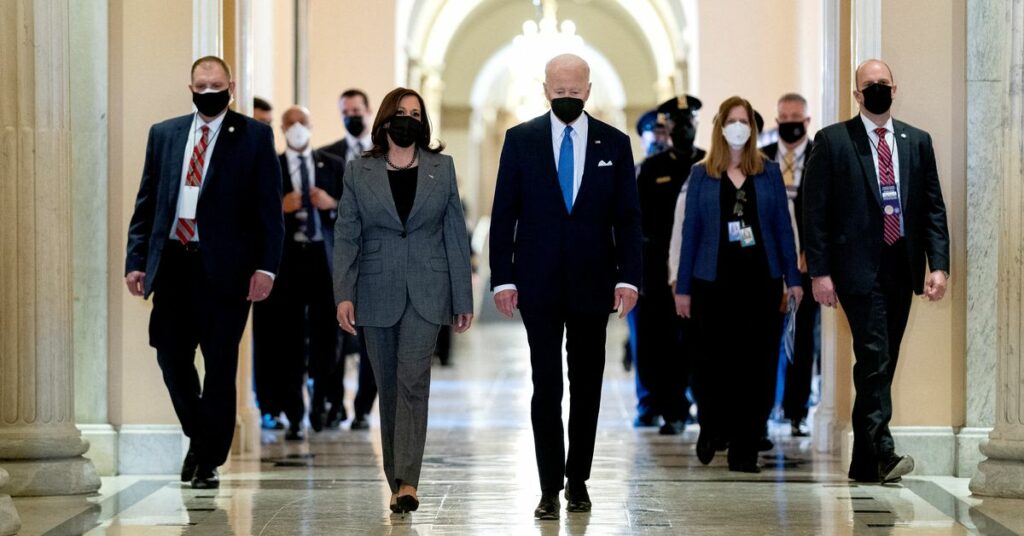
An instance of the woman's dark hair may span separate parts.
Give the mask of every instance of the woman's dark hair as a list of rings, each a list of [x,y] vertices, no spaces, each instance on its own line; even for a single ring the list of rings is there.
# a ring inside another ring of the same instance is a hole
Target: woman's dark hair
[[[415,90],[399,87],[388,93],[383,99],[379,107],[371,129],[371,140],[374,146],[363,156],[372,157],[380,157],[386,154],[389,148],[389,142],[387,136],[387,126],[392,118],[397,114],[400,102],[407,96],[415,96],[419,102],[421,113],[420,117],[423,127],[421,138],[415,142],[420,149],[433,153],[440,153],[446,145],[439,141],[435,145],[431,146],[431,125],[423,98]]]

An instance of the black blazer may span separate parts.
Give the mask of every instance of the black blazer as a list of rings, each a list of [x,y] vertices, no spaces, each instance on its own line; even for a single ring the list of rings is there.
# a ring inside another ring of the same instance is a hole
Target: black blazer
[[[276,273],[280,262],[284,229],[282,210],[280,165],[276,162],[273,135],[270,127],[229,110],[226,114],[213,151],[198,203],[196,220],[201,243],[204,269],[213,286],[234,297],[247,295],[250,276],[258,269]],[[149,133],[145,162],[134,211],[129,227],[125,271],[145,271],[145,297],[149,296],[159,272],[161,253],[174,225],[186,145],[193,118],[192,114],[165,121],[152,126]]]
[[[331,144],[318,149],[319,152],[328,154],[341,160],[344,164],[346,161],[348,150],[348,137],[344,135],[341,139]],[[344,173],[344,169],[342,169],[342,174]]]
[[[870,291],[875,281],[883,245],[883,218],[881,198],[868,135],[860,117],[856,116],[846,122],[834,124],[819,131],[804,173],[804,209],[805,249],[810,277],[830,275],[839,293],[863,294]],[[899,165],[900,192],[904,217],[905,239],[911,271],[913,291],[920,295],[923,291],[926,258],[929,269],[949,271],[949,236],[943,199],[931,139],[927,133],[902,122],[893,120]]]
[[[317,187],[323,190],[333,198],[340,201],[345,162],[320,150],[313,150],[311,156],[314,163],[315,175],[314,182]],[[337,209],[319,211],[321,226],[321,230],[327,254],[327,260],[329,265],[333,264],[334,224],[337,218]],[[286,195],[294,191],[286,154],[282,153],[279,157],[282,177],[282,194]],[[294,236],[299,230],[299,225],[294,213],[284,215],[285,235],[285,240],[292,240]]]
[[[798,253],[803,251],[804,247],[803,212],[803,197],[806,172],[807,166],[807,162],[812,151],[814,144],[812,140],[808,140],[807,145],[803,154],[803,163],[804,175],[801,176],[801,181],[797,188],[796,198],[794,200],[794,217],[797,225],[798,239],[800,250]],[[773,162],[777,160],[779,142],[775,142],[765,146],[760,150]]]
[[[589,116],[586,158],[581,186],[571,214],[566,209],[559,184],[553,151],[550,114],[546,114],[508,130],[501,154],[490,229],[491,288],[505,284],[516,284],[519,294],[519,309],[609,313],[613,307],[615,285],[620,282],[641,286],[641,223],[633,160],[628,136],[614,128]]]

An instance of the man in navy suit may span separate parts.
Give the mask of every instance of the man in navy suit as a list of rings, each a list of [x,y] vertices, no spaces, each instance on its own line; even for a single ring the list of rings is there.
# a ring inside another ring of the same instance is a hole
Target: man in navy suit
[[[200,489],[219,487],[216,468],[226,461],[234,432],[236,413],[235,383],[239,344],[251,304],[268,297],[280,262],[284,229],[281,202],[282,181],[270,127],[227,109],[235,87],[228,67],[219,57],[206,56],[193,63],[190,88],[197,112],[158,123],[150,129],[142,178],[128,234],[125,281],[134,296],[154,297],[148,333],[177,415],[190,444],[180,477]],[[201,387],[194,360],[197,345],[204,355],[205,378]]]
[[[589,65],[576,55],[558,55],[546,67],[545,93],[552,111],[507,131],[501,155],[491,222],[490,259],[496,306],[508,318],[519,308],[530,344],[534,391],[531,412],[542,497],[534,513],[538,519],[558,519],[560,507],[558,493],[564,486],[568,512],[588,512],[592,505],[584,482],[590,478],[601,392],[608,314],[617,308],[621,319],[636,305],[641,277],[641,226],[633,159],[628,136],[582,111],[590,92]],[[567,459],[561,413],[563,332],[567,340],[568,377],[570,385],[569,446]]]

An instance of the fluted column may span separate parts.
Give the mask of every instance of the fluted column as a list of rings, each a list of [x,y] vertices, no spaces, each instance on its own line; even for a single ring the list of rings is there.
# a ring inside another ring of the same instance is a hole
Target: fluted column
[[[11,476],[0,488],[0,493],[16,496],[81,494],[96,491],[101,483],[91,462],[82,456],[88,449],[74,423],[72,331],[72,228],[71,221],[68,0],[13,0],[0,3],[2,74],[0,78],[0,120],[3,129],[0,144],[0,163],[4,179],[0,184],[0,318],[0,464]]]
[[[1024,0],[1011,0],[1000,4],[1006,11],[990,13],[1000,23],[995,26],[998,30],[971,36],[968,40],[974,50],[982,49],[1003,67],[999,79],[1006,95],[1001,108],[988,110],[988,120],[1002,123],[1001,149],[1002,171],[996,177],[1001,186],[1000,219],[999,231],[997,337],[996,411],[994,428],[980,450],[988,458],[979,464],[977,472],[970,484],[971,491],[979,495],[1024,498],[1024,347],[1024,302],[1021,298],[1024,287],[1024,257],[1020,254],[1024,241],[1024,115]],[[983,10],[985,2],[977,1],[970,4],[969,9]]]

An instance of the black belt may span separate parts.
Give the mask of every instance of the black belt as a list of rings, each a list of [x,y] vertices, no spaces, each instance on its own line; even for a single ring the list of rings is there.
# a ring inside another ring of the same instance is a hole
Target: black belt
[[[171,239],[167,243],[167,247],[183,253],[194,254],[200,253],[200,243],[197,241],[190,241],[184,244],[182,244],[179,240]]]
[[[309,249],[315,247],[324,248],[324,241],[291,241],[290,244],[294,247],[303,250]]]

